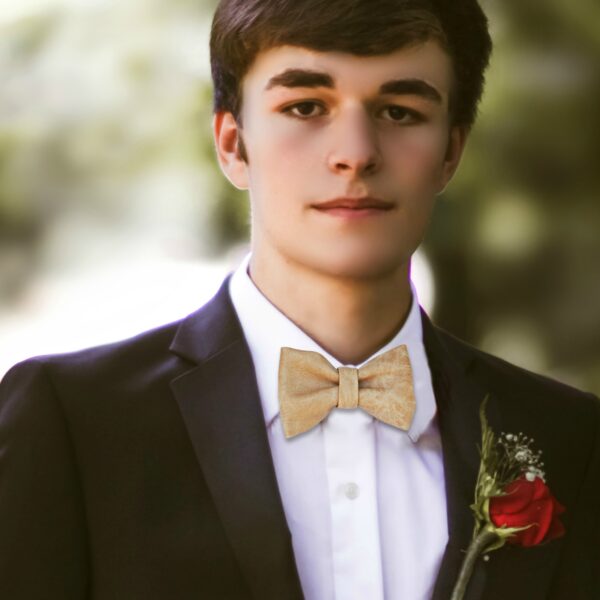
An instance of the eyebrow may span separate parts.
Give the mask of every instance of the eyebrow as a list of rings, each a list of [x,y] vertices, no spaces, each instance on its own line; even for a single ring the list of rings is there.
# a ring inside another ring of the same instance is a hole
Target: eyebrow
[[[276,87],[296,88],[301,87],[314,88],[321,87],[335,89],[335,83],[333,79],[329,74],[317,71],[298,69],[287,69],[287,70],[271,78],[266,86],[265,90],[270,90]]]
[[[331,75],[323,72],[303,69],[287,69],[287,70],[271,78],[268,82],[265,90],[268,91],[276,87],[297,88],[317,88],[322,87],[335,90],[335,82]],[[380,85],[379,95],[416,95],[439,104],[443,102],[441,94],[436,88],[420,79],[411,78],[391,80]]]
[[[416,95],[439,104],[443,104],[442,96],[436,88],[422,80],[418,79],[399,79],[386,82],[381,86],[379,91],[380,95]]]

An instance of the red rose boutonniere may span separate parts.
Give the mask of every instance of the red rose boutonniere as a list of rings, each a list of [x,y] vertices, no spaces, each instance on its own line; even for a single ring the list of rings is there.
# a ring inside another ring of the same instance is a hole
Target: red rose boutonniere
[[[451,600],[462,600],[478,557],[508,544],[530,547],[562,536],[566,530],[557,517],[566,510],[552,495],[545,481],[541,451],[535,452],[532,448],[533,440],[522,434],[503,433],[498,439],[489,426],[485,417],[486,397],[482,403],[480,413],[482,432],[481,460],[475,493],[475,503],[471,505],[475,518],[475,526],[472,540],[467,551]]]

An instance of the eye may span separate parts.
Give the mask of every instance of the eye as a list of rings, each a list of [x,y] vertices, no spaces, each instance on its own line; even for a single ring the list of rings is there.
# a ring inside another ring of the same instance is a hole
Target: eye
[[[420,122],[424,120],[422,115],[413,110],[397,105],[390,105],[383,108],[382,113],[387,113],[389,116],[388,120],[395,124],[412,124]]]
[[[312,117],[320,116],[321,112],[324,108],[318,103],[311,101],[304,101],[287,107],[283,111],[284,113],[288,113],[297,118],[304,119],[308,119]],[[318,111],[314,110],[318,108]]]

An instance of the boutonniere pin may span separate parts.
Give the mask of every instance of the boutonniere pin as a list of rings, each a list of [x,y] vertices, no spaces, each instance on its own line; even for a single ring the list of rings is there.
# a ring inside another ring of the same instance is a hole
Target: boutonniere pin
[[[471,506],[475,519],[475,526],[472,540],[467,550],[451,600],[462,600],[478,557],[500,548],[507,543],[527,547],[535,546],[564,535],[565,529],[558,516],[566,510],[554,497],[546,484],[540,452],[532,448],[533,440],[522,434],[503,433],[497,438],[489,426],[485,414],[488,397],[481,404],[480,413],[482,431],[481,462],[475,490],[475,502]]]

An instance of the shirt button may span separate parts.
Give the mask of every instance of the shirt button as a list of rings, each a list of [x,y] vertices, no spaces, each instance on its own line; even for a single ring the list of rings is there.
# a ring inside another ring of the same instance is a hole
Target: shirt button
[[[357,498],[359,496],[360,490],[359,486],[355,483],[354,482],[350,482],[345,485],[344,493],[347,498],[352,500]]]

